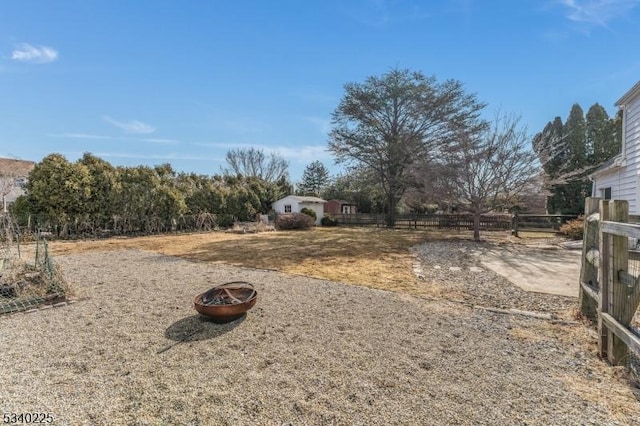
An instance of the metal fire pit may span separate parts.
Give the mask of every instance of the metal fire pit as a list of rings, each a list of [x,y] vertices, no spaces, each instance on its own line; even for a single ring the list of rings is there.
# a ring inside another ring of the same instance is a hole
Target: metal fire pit
[[[222,323],[231,321],[240,317],[255,305],[257,298],[257,293],[252,284],[242,281],[235,281],[216,286],[205,292],[196,296],[194,300],[194,307],[200,314],[210,318],[213,321]]]

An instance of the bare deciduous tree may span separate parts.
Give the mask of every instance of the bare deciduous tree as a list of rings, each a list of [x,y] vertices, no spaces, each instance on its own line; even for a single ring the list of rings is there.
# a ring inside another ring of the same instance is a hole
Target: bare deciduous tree
[[[520,125],[520,118],[503,114],[496,114],[496,118],[487,130],[479,134],[474,135],[464,131],[460,132],[455,144],[445,155],[445,163],[455,172],[455,176],[447,180],[451,197],[474,215],[474,240],[479,241],[480,216],[498,207],[513,205],[526,186],[534,179],[539,168],[535,155],[529,148],[529,139],[525,127]]]
[[[17,176],[12,173],[6,173],[0,176],[0,195],[2,203],[2,212],[7,212],[7,202],[6,198],[12,191],[15,187],[15,181]]]
[[[271,183],[288,180],[288,163],[284,158],[273,152],[268,155],[264,153],[264,150],[252,147],[245,149],[241,148],[229,150],[226,155],[226,160],[230,168],[222,170],[226,175],[241,175],[247,177],[256,177]]]

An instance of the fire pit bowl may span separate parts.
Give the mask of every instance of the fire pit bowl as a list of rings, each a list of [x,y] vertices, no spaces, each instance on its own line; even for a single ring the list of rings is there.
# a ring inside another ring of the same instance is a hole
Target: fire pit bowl
[[[250,309],[254,306],[257,300],[257,293],[252,284],[242,281],[235,281],[216,286],[207,291],[196,296],[194,300],[194,307],[200,314],[210,318],[212,320],[220,323],[229,322],[242,316]]]

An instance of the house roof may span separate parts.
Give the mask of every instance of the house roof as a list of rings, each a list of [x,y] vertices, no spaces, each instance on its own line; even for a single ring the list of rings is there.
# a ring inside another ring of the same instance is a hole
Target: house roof
[[[326,203],[327,201],[318,197],[306,196],[300,196],[290,195],[285,197],[280,200],[277,201],[280,201],[286,199],[292,199],[299,202],[316,203]]]
[[[618,100],[615,104],[618,107],[624,106],[629,100],[639,94],[640,94],[640,81],[638,81],[633,87]]]
[[[35,166],[35,162],[31,161],[20,160],[8,158],[0,158],[0,176],[5,175],[13,176],[18,177],[26,177]]]
[[[621,166],[622,154],[619,153],[615,156],[601,164],[600,166],[588,175],[591,178],[609,171],[613,169]]]

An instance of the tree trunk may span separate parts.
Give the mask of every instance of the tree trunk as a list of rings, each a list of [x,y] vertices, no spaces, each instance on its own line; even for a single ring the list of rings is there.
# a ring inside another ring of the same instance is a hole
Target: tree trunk
[[[386,217],[387,228],[394,228],[395,226],[395,199],[394,197],[391,193],[388,197],[388,203],[387,207],[388,209]]]
[[[474,212],[473,215],[473,220],[474,240],[476,242],[480,241],[480,221],[481,213],[479,212]]]

